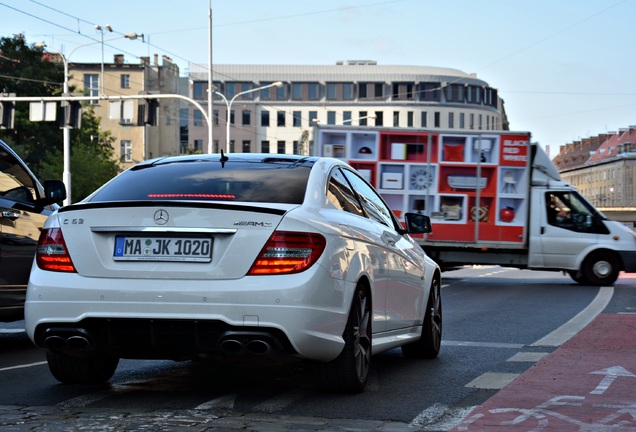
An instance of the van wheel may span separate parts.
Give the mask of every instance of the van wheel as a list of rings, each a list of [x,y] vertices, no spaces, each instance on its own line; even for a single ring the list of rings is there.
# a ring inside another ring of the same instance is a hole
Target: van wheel
[[[438,274],[436,275],[431,283],[430,292],[426,312],[422,329],[421,339],[401,347],[404,356],[414,358],[421,358],[432,359],[437,357],[441,348],[442,330],[442,310],[441,285]]]
[[[55,378],[62,383],[67,384],[87,384],[91,385],[102,384],[108,381],[114,373],[118,365],[119,358],[108,354],[92,355],[88,357],[75,357],[51,352],[47,352],[47,360],[50,371]]]
[[[585,284],[586,282],[585,278],[580,270],[569,270],[571,271],[567,271],[568,275],[576,282],[580,284]]]
[[[370,299],[362,286],[358,286],[354,297],[346,326],[343,335],[345,345],[340,355],[335,359],[329,362],[315,363],[313,373],[314,381],[318,387],[325,390],[350,393],[357,393],[362,391],[366,385],[368,377],[371,358],[371,349],[372,341],[371,328],[372,320]]]
[[[618,277],[620,270],[620,264],[616,256],[609,252],[596,252],[589,255],[584,261],[581,271],[584,280],[584,284],[589,285],[593,285],[608,286],[614,284]]]

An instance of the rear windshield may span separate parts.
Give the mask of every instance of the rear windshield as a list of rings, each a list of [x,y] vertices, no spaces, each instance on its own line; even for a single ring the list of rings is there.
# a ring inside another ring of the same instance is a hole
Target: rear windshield
[[[167,162],[159,162],[152,164],[140,165],[124,172],[112,180],[87,200],[91,202],[143,200],[162,200],[233,201],[301,204],[304,198],[308,178],[313,161],[296,160],[292,161],[281,161],[277,159],[267,159],[259,161],[234,160],[222,163],[218,160],[209,160],[185,159],[180,162],[170,158]]]

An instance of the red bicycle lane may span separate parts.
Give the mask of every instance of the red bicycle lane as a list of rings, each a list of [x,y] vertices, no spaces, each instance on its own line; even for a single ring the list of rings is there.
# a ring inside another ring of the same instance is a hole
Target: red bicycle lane
[[[479,407],[475,408],[452,432],[527,431],[636,431],[636,314],[600,314],[591,323],[549,355],[545,357]]]

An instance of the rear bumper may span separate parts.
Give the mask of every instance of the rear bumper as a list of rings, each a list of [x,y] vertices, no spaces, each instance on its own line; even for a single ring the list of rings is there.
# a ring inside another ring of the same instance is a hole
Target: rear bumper
[[[255,354],[260,350],[327,362],[338,356],[344,345],[343,336],[355,284],[335,279],[320,266],[313,266],[311,275],[290,275],[269,280],[267,276],[218,281],[143,280],[120,279],[115,282],[111,279],[92,278],[34,270],[30,279],[25,307],[25,325],[28,335],[36,344],[53,350],[84,349],[112,352],[123,358],[161,358],[172,359],[192,357],[201,354]]]

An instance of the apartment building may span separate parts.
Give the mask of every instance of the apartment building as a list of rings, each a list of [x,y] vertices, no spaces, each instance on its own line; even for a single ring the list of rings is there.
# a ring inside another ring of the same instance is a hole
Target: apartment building
[[[254,152],[308,154],[311,150],[313,128],[317,123],[340,125],[361,125],[468,130],[507,130],[508,125],[503,102],[499,97],[496,89],[474,75],[450,68],[415,66],[397,66],[379,65],[373,61],[342,61],[332,65],[214,65],[212,121],[213,125],[213,152],[226,148],[231,152]],[[180,119],[182,152],[206,152],[208,147],[207,124],[201,112],[192,105],[182,104]],[[208,88],[208,66],[190,65],[188,95],[207,108]],[[230,128],[229,146],[227,142],[227,127],[228,109]],[[281,86],[270,86],[279,81]]]
[[[636,126],[631,126],[619,130],[567,144],[561,147],[559,154],[552,160],[560,171],[563,179],[569,182],[576,187],[595,205],[602,209],[632,208],[636,211]],[[636,223],[636,212],[633,219]]]
[[[157,126],[138,125],[138,100],[101,100],[97,99],[101,94],[111,97],[152,93],[178,93],[179,75],[178,65],[174,64],[169,57],[163,55],[161,63],[157,54],[152,63],[148,57],[142,57],[139,63],[125,63],[124,55],[116,54],[112,63],[104,63],[102,72],[102,63],[69,63],[69,85],[88,96],[95,96],[96,99],[89,102],[97,116],[101,118],[101,129],[108,130],[115,139],[114,146],[115,154],[123,169],[144,160],[163,155],[179,155],[179,124],[178,120],[179,104],[178,99],[161,99],[159,103],[158,121]]]

